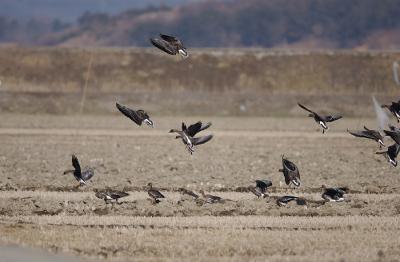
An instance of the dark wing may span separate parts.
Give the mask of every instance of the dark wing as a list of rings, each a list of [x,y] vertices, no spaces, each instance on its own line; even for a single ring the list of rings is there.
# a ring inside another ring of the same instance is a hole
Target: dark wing
[[[370,132],[366,131],[351,131],[347,130],[350,134],[357,137],[361,137],[371,139],[376,139],[375,136],[373,136]]]
[[[265,189],[268,187],[272,186],[272,182],[268,180],[256,180],[255,183],[256,181],[256,186],[260,188]]]
[[[142,123],[143,119],[133,110],[129,108],[119,104],[120,103],[116,103],[116,106],[120,112],[140,126]]]
[[[167,53],[171,55],[176,55],[177,53],[176,47],[175,47],[167,41],[155,38],[151,38],[150,40],[153,45],[158,48]]]
[[[209,122],[206,124],[201,126],[200,130],[199,131],[199,132],[204,130],[210,127],[212,124],[213,123]]]
[[[278,203],[282,203],[286,204],[290,202],[291,201],[298,199],[298,197],[292,196],[284,196],[280,198],[277,201]]]
[[[400,149],[400,145],[396,143],[388,147],[388,152],[387,150],[388,155],[394,158],[396,158],[399,153]]]
[[[394,131],[384,130],[384,133],[388,136],[389,136],[398,144],[400,144],[400,132],[396,131],[398,132]]]
[[[213,135],[209,135],[205,136],[196,138],[192,138],[192,143],[195,145],[200,145],[205,143],[209,141],[213,138]]]
[[[145,119],[149,119],[149,115],[143,110],[137,110],[136,113],[139,118],[144,120]]]
[[[81,176],[82,180],[87,181],[92,177],[93,177],[94,173],[94,170],[91,168],[86,167],[82,173]]]
[[[202,122],[200,121],[196,122],[198,123],[193,124],[188,127],[186,132],[187,134],[188,135],[192,137],[196,135],[197,133],[201,131],[202,126]]]
[[[81,170],[81,169],[78,159],[75,155],[72,155],[72,164],[76,171],[80,172]]]
[[[327,116],[326,116],[322,119],[326,122],[332,122],[340,119],[343,117],[340,115],[329,115]]]
[[[300,107],[305,110],[315,115],[318,115],[316,113],[311,110],[307,108],[303,105],[299,103],[298,102],[299,107]]]
[[[151,197],[156,198],[165,198],[165,197],[162,193],[157,190],[153,189],[152,189],[148,191],[148,193]]]
[[[180,40],[173,36],[166,35],[164,34],[160,34],[160,37],[164,40],[171,43],[180,43]]]
[[[125,197],[129,195],[128,193],[120,191],[114,191],[110,192],[110,194],[111,198],[115,199]]]

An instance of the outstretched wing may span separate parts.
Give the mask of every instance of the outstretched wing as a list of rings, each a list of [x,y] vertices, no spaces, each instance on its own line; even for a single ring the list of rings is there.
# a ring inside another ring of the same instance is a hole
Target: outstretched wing
[[[81,176],[82,180],[87,181],[94,176],[94,170],[91,168],[84,168],[86,169],[82,172]]]
[[[332,122],[340,119],[343,117],[340,115],[327,115],[329,116],[325,116],[324,119],[325,122]]]
[[[74,155],[72,155],[72,164],[76,171],[80,172],[81,168],[77,157]]]
[[[192,138],[192,143],[195,145],[200,145],[205,143],[209,141],[213,138],[213,135],[209,135],[205,136],[196,138]]]
[[[350,134],[356,137],[359,137],[371,139],[375,139],[375,137],[373,135],[366,131],[351,131],[347,130]]]
[[[171,55],[175,55],[177,54],[177,50],[176,49],[173,45],[168,42],[164,40],[155,38],[151,38],[150,41],[154,46]]]
[[[396,131],[398,132],[394,131],[384,130],[384,133],[388,136],[389,136],[398,144],[400,144],[400,132]]]
[[[164,40],[168,42],[173,43],[180,42],[179,39],[176,38],[176,37],[163,34],[160,34],[160,37]]]
[[[188,127],[186,132],[189,136],[193,137],[194,136],[199,132],[200,132],[200,131],[202,127],[202,122],[200,121],[196,122],[198,123],[193,124]]]
[[[199,132],[204,130],[210,127],[212,124],[213,123],[209,122],[206,124],[201,126],[200,130],[199,131]]]
[[[299,103],[298,102],[299,107],[300,107],[305,110],[315,115],[317,115],[317,114],[303,105]]]
[[[120,112],[140,126],[142,123],[143,119],[133,110],[129,108],[119,104],[120,103],[116,103],[116,106]]]

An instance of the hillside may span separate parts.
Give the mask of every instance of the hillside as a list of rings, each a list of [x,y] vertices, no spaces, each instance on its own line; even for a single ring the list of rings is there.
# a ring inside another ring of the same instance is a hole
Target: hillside
[[[5,19],[2,28],[0,18],[0,41],[22,43],[30,45],[69,46],[149,46],[148,38],[163,32],[180,36],[188,47],[263,47],[330,48],[385,49],[397,49],[400,45],[400,6],[397,0],[353,0],[349,1],[335,0],[324,1],[320,0],[234,0],[230,1],[202,1],[173,7],[161,6],[127,10],[116,15],[94,12],[87,12],[78,18],[77,23],[63,23],[63,21],[42,21],[25,25]]]

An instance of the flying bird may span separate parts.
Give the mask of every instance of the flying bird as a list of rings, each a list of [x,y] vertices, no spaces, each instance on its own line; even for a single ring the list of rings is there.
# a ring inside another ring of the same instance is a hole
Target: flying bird
[[[64,175],[71,173],[73,174],[75,178],[79,183],[78,187],[79,186],[86,185],[86,182],[94,176],[94,171],[92,168],[88,167],[85,167],[82,171],[80,165],[78,158],[74,155],[72,155],[72,164],[74,168],[73,170],[68,170],[64,171]]]
[[[284,155],[282,155],[282,164],[283,168],[278,170],[280,171],[278,172],[282,172],[284,176],[285,180],[285,183],[290,186],[290,184],[292,184],[296,187],[300,187],[301,183],[300,178],[300,174],[298,169],[296,165],[292,162],[284,158]]]
[[[204,129],[210,127],[206,125],[206,128],[204,128],[204,127],[200,121],[195,124],[188,127],[186,127],[185,123],[182,122],[182,130],[172,129],[168,132],[171,133],[176,133],[179,135],[175,137],[177,138],[181,138],[183,143],[187,146],[186,147],[190,154],[193,154],[194,150],[194,146],[200,145],[205,143],[209,141],[213,138],[213,135],[208,135],[200,137],[193,137],[199,132]]]
[[[340,115],[330,115],[322,116],[311,110],[299,103],[297,104],[303,109],[309,112],[310,114],[307,116],[311,117],[315,118],[314,119],[322,128],[323,133],[328,129],[327,122],[332,122],[340,119],[343,117]]]
[[[106,190],[104,191],[100,191],[96,192],[95,196],[100,199],[102,199],[106,202],[104,203],[112,203],[113,201],[117,203],[119,198],[125,197],[129,195],[128,193],[121,191]]]
[[[134,110],[122,105],[118,103],[116,103],[116,106],[120,112],[124,115],[129,118],[138,125],[141,126],[143,122],[147,124],[149,126],[154,127],[153,121],[152,121],[147,113],[143,110]]]
[[[322,187],[324,190],[323,195],[322,193],[322,198],[328,201],[335,202],[341,202],[345,200],[344,198],[344,194],[346,194],[348,190],[348,188],[342,187],[336,187],[328,188],[324,185],[322,185]]]
[[[259,199],[260,197],[264,198],[268,196],[267,192],[267,188],[271,186],[272,186],[272,182],[268,180],[256,180],[256,186],[254,187],[250,186],[249,188],[250,192],[251,192],[257,196]]]
[[[157,38],[150,38],[150,42],[156,47],[169,54],[172,55],[180,54],[183,58],[187,58],[189,55],[186,49],[183,45],[181,41],[176,37],[163,34],[160,34],[161,39]]]
[[[392,130],[384,130],[385,135],[391,137],[396,143],[400,145],[400,129],[397,128],[393,126],[389,126],[389,128]]]
[[[380,152],[376,152],[376,154],[383,154],[390,164],[394,166],[395,167],[397,166],[397,162],[396,158],[400,151],[400,145],[396,143],[387,148],[387,151]]]
[[[379,143],[380,148],[382,148],[382,146],[385,146],[383,142],[384,137],[381,135],[379,131],[368,129],[368,128],[364,126],[364,129],[366,130],[356,131],[351,131],[347,130],[350,134],[356,137],[360,137],[364,138],[371,139]]]
[[[398,102],[392,102],[391,105],[387,105],[385,104],[380,106],[383,108],[387,108],[396,118],[398,123],[399,121],[400,123],[400,101]]]
[[[159,203],[161,198],[165,198],[165,196],[155,188],[154,189],[152,183],[148,183],[147,188],[148,195],[152,198],[153,202],[153,204]]]

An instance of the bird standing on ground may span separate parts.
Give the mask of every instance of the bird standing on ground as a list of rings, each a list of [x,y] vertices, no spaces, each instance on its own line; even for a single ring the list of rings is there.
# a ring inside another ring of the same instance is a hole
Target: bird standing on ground
[[[342,116],[338,115],[330,115],[322,116],[314,112],[302,105],[303,104],[298,103],[299,106],[303,109],[309,112],[310,114],[307,116],[312,117],[313,117],[316,122],[322,127],[322,131],[324,134],[326,129],[327,130],[328,129],[327,122],[332,122],[338,120],[342,118]]]
[[[286,206],[289,202],[294,201],[296,201],[296,204],[299,205],[306,205],[306,200],[303,198],[301,198],[293,196],[284,196],[279,198],[278,198],[276,202],[278,206]]]
[[[163,34],[160,34],[161,39],[157,38],[151,38],[150,41],[154,46],[171,55],[173,55],[180,54],[183,58],[187,58],[189,55],[186,49],[183,45],[181,41],[176,37]]]
[[[356,131],[352,131],[346,130],[352,135],[358,137],[360,137],[374,140],[379,143],[380,148],[382,148],[382,146],[385,146],[383,142],[384,137],[381,135],[379,131],[367,129],[364,125],[364,129],[366,130]]]
[[[282,172],[284,176],[285,180],[285,183],[290,186],[290,184],[292,184],[296,187],[300,187],[301,183],[300,178],[300,174],[298,169],[296,165],[292,162],[284,158],[284,155],[282,155],[282,164],[283,168],[278,170],[280,171],[278,172]]]
[[[194,199],[198,199],[200,197],[192,191],[184,188],[179,188],[179,192],[183,194],[184,195],[188,195],[194,198]]]
[[[159,203],[161,198],[165,198],[165,196],[155,188],[153,188],[152,183],[148,183],[147,188],[148,195],[152,198],[154,204]]]
[[[272,186],[272,182],[268,180],[256,180],[256,185],[255,187],[251,186],[249,188],[250,192],[251,192],[257,196],[259,199],[260,197],[264,198],[268,196],[267,192],[267,188],[271,186]]]
[[[324,190],[323,195],[322,193],[322,198],[328,201],[333,202],[341,202],[345,200],[344,198],[344,194],[346,194],[348,190],[348,188],[342,187],[338,187],[328,188],[324,185],[322,185],[322,187]]]
[[[100,199],[103,199],[107,205],[107,203],[112,203],[113,201],[116,203],[118,203],[118,199],[124,197],[128,196],[129,194],[125,192],[121,191],[106,190],[104,191],[100,191],[96,192],[95,196]]]
[[[223,201],[221,197],[216,196],[208,194],[205,194],[203,190],[198,191],[200,192],[206,203],[212,204],[215,203],[219,203]]]
[[[118,103],[116,103],[116,106],[120,112],[130,119],[138,125],[141,126],[144,121],[148,126],[154,127],[154,123],[153,122],[150,118],[148,114],[143,110],[134,110],[124,106]]]
[[[213,135],[209,135],[201,137],[193,137],[199,132],[207,128],[212,124],[210,122],[208,126],[203,126],[201,121],[200,123],[200,121],[195,124],[190,126],[187,128],[184,122],[182,122],[182,130],[172,129],[168,132],[171,133],[176,133],[179,135],[175,137],[177,138],[181,138],[183,143],[187,146],[186,147],[190,154],[193,154],[194,150],[194,146],[200,145],[205,143],[209,141],[213,138]]]
[[[86,182],[94,176],[94,171],[92,168],[88,167],[85,167],[82,171],[78,160],[78,158],[74,155],[72,155],[72,164],[74,168],[74,170],[68,170],[64,171],[64,175],[71,173],[73,173],[73,174],[75,178],[79,183],[78,187],[79,186],[86,185]]]

